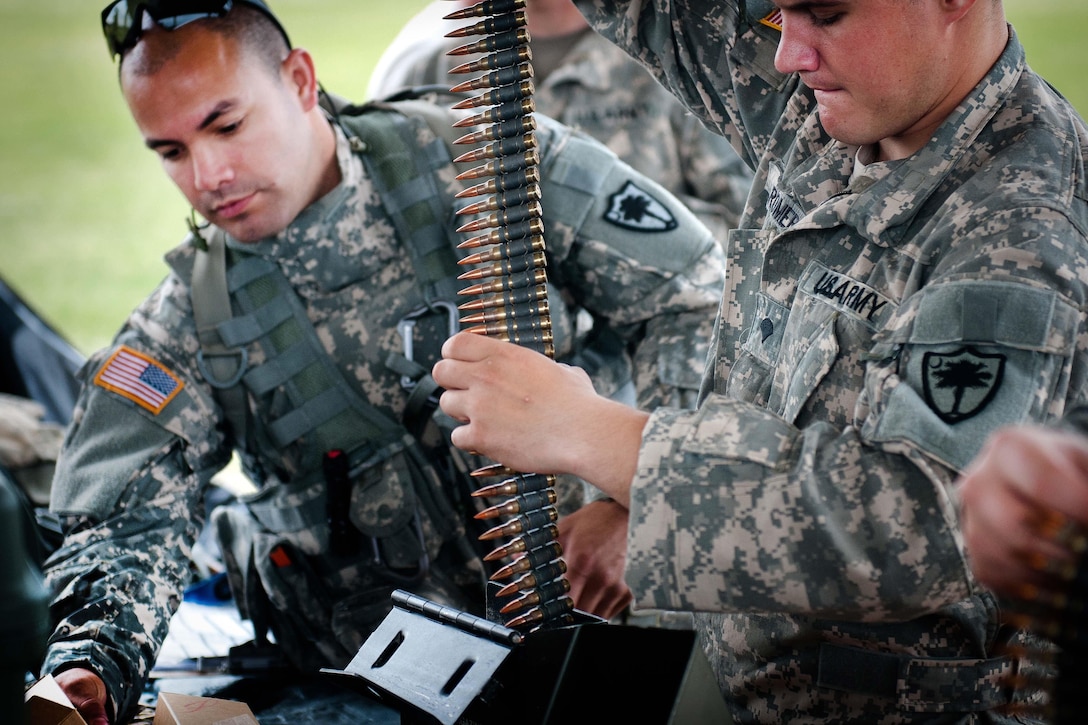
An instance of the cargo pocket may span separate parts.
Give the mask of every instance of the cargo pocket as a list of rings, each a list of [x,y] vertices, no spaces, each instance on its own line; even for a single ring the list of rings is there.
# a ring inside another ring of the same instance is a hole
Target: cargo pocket
[[[354,485],[352,493],[350,519],[366,538],[364,545],[370,550],[366,554],[373,555],[376,565],[385,568],[388,575],[394,580],[403,582],[413,580],[426,572],[426,553],[422,540],[422,527],[417,511],[419,503],[416,497],[411,468],[407,462],[405,449],[401,445],[393,454],[360,471],[352,470]]]

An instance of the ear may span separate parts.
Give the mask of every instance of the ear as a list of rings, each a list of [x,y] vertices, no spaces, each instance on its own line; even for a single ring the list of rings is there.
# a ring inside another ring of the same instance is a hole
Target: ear
[[[318,84],[312,56],[304,48],[293,48],[281,64],[281,73],[284,80],[297,96],[304,111],[309,111],[318,104]]]
[[[940,4],[947,20],[951,23],[961,20],[980,0],[940,0]],[[983,0],[982,1],[987,2],[990,0]]]

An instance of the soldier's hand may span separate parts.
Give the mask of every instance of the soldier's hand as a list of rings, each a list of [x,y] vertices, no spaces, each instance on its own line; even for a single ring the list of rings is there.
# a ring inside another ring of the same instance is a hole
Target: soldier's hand
[[[610,620],[625,610],[632,600],[632,594],[624,580],[628,510],[614,501],[602,500],[590,503],[558,521],[559,539],[568,568],[566,576],[571,585],[570,594],[578,609]]]
[[[1062,582],[1052,574],[1059,564],[1071,565],[1077,560],[1069,545],[1088,527],[1088,440],[1085,436],[1037,427],[1024,426],[997,431],[964,473],[959,488],[961,524],[968,556],[973,571],[980,582],[997,592],[1015,597],[1025,596],[1024,585],[1060,588]]]
[[[54,675],[54,679],[88,725],[109,725],[106,708],[107,702],[107,691],[104,683],[98,675],[93,671],[81,668],[73,668],[61,672]]]
[[[635,471],[642,430],[648,417],[646,413],[597,395],[587,374],[579,368],[560,364],[530,349],[483,336],[462,332],[448,339],[443,346],[443,359],[436,363],[431,374],[444,391],[439,402],[444,412],[464,424],[452,431],[452,443],[465,450],[474,451],[517,470],[545,473],[571,473],[589,482],[624,505],[629,499],[629,487]]]

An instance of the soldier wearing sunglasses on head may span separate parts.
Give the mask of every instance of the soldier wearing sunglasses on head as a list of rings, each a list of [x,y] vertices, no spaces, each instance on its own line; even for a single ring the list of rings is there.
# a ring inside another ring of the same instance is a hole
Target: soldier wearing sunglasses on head
[[[458,217],[464,210],[450,136],[459,117],[447,109],[412,101],[357,109],[321,92],[310,53],[293,47],[264,2],[120,2],[103,10],[103,27],[112,54],[120,58],[120,87],[145,143],[208,226],[193,224],[189,238],[166,256],[172,272],[131,316],[110,347],[92,356],[82,373],[84,385],[57,467],[51,508],[66,521],[66,539],[45,565],[56,625],[44,663],[91,725],[130,718],[191,572],[188,556],[204,522],[203,492],[234,451],[260,491],[240,505],[217,508],[213,522],[238,605],[260,635],[267,629],[299,670],[344,666],[390,607],[390,591],[401,588],[482,615],[485,564],[470,525],[467,472],[477,463],[447,444],[453,422],[436,412],[437,391],[428,373],[443,341],[459,327],[456,253]],[[541,116],[534,137],[543,211],[525,240],[536,243],[538,221],[548,231],[547,277],[556,358],[572,355],[568,305],[586,310],[616,343],[614,354],[629,357],[640,407],[693,401],[724,269],[720,247],[695,217],[656,183],[632,171],[603,146]],[[619,197],[654,212],[653,219],[615,214]],[[581,509],[616,505],[602,500]]]

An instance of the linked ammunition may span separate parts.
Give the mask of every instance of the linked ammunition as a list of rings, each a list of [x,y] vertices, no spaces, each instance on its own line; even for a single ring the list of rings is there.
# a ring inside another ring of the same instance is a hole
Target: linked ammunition
[[[536,140],[534,132],[520,136],[507,137],[491,143],[485,146],[466,153],[454,159],[454,163],[472,163],[483,160],[496,158],[510,154],[519,154],[527,150],[536,148]]]
[[[520,473],[500,463],[493,463],[474,470],[469,475],[476,478],[499,476],[510,476]]]
[[[479,520],[486,520],[503,516],[515,515],[524,511],[530,511],[555,504],[557,500],[557,494],[553,488],[547,488],[542,490],[516,495],[504,502],[487,508],[475,514],[475,518]]]
[[[554,524],[549,524],[544,527],[534,529],[516,538],[505,545],[497,548],[483,557],[485,561],[493,561],[524,552],[536,547],[541,546],[551,540],[558,538],[558,527]]]
[[[501,331],[494,331],[476,327],[466,330],[471,333],[489,335],[503,341],[510,342],[542,354],[554,359],[554,351],[553,336],[550,329],[536,329],[528,331],[511,330]],[[550,320],[545,323],[550,327]]]
[[[481,298],[464,303],[458,306],[458,310],[467,311],[484,310],[515,305],[534,300],[546,299],[548,294],[546,285],[538,285],[534,287],[507,290],[502,293]]]
[[[543,236],[537,235],[531,237],[514,240],[506,244],[496,245],[490,249],[467,256],[458,262],[459,265],[467,266],[486,263],[515,257],[535,252],[545,252],[545,244]]]
[[[528,607],[561,597],[570,592],[571,586],[567,579],[555,579],[534,590],[530,591],[505,605],[500,609],[500,613],[505,614],[515,613]]]
[[[458,193],[455,198],[466,198],[488,194],[496,194],[511,189],[539,183],[540,179],[539,167],[534,166],[516,170],[498,175],[485,182],[471,187]]]
[[[524,614],[507,621],[506,627],[513,629],[531,624],[540,623],[565,617],[574,609],[573,600],[568,596],[540,604]]]
[[[448,72],[452,74],[461,75],[463,74],[494,70],[524,63],[531,62],[533,56],[529,45],[523,45],[502,50],[485,56],[476,60],[464,63],[455,67]]]
[[[460,101],[452,106],[455,110],[465,110],[485,106],[491,106],[531,98],[536,90],[533,81],[526,80],[518,84],[506,86],[499,88],[494,88],[478,96]]]
[[[455,11],[445,16],[446,20],[457,20],[501,14],[524,8],[527,0],[486,0],[472,6]]]
[[[536,130],[537,126],[534,116],[524,115],[492,124],[487,128],[461,136],[454,141],[454,145],[472,145],[485,142],[494,141],[530,132]]]
[[[527,28],[519,27],[515,29],[495,34],[483,39],[466,44],[448,51],[447,56],[458,56],[482,53],[491,53],[515,46],[529,44],[530,38]]]
[[[542,235],[544,231],[543,221],[537,216],[520,222],[502,227],[462,242],[458,245],[458,249],[476,248],[476,247],[506,243],[529,236]]]
[[[515,574],[538,568],[552,560],[562,556],[562,548],[558,541],[552,541],[545,545],[530,550],[509,564],[499,569],[490,578],[493,582],[507,578]]]
[[[567,570],[567,565],[563,559],[556,559],[523,575],[514,581],[500,588],[496,593],[496,597],[506,597],[521,591],[527,590],[562,576]]]
[[[490,35],[499,34],[526,26],[526,16],[524,10],[517,10],[513,14],[508,13],[484,19],[472,25],[463,27],[452,31],[445,35],[449,38],[460,38],[481,35]]]
[[[517,223],[532,218],[538,218],[542,216],[542,210],[538,201],[531,201],[523,205],[501,210],[480,219],[467,223],[461,227],[457,231],[461,233],[470,233]]]
[[[510,101],[491,108],[478,114],[459,120],[453,124],[453,128],[462,128],[499,122],[535,112],[535,101],[529,97],[520,100]],[[460,175],[457,179],[462,179],[464,175]]]
[[[547,298],[536,301],[510,306],[500,309],[494,308],[469,315],[460,319],[461,325],[473,325],[503,322],[509,319],[518,319],[522,320],[548,316],[550,312]]]
[[[526,512],[507,522],[494,527],[485,532],[478,537],[482,542],[504,537],[514,536],[533,529],[542,527],[558,520],[558,511],[553,506],[542,509]]]
[[[457,94],[470,92],[482,89],[488,89],[515,84],[521,81],[532,79],[534,75],[533,66],[529,63],[524,63],[519,65],[495,70],[477,78],[465,81],[456,85],[450,89],[451,93]]]
[[[518,274],[534,267],[544,268],[546,261],[544,252],[534,252],[534,253],[503,260],[467,271],[457,277],[461,280],[478,280],[490,277],[495,277]]]
[[[508,212],[527,203],[538,201],[541,197],[541,190],[538,184],[531,184],[526,186],[506,190],[488,199],[472,204],[461,209],[455,213],[459,216],[471,216],[488,212]]]
[[[541,267],[516,275],[511,275],[507,277],[495,280],[490,280],[467,287],[459,291],[460,295],[466,296],[496,293],[526,287],[532,285],[541,285],[547,283],[547,274],[545,268]]]

